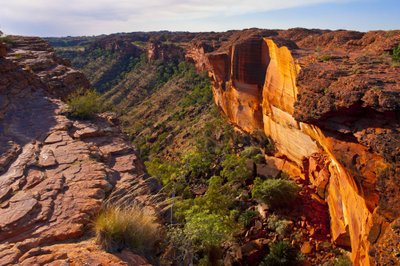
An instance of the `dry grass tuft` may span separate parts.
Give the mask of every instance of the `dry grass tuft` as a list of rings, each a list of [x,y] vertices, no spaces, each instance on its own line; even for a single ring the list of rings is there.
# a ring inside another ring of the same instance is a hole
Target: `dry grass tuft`
[[[142,253],[147,253],[152,251],[159,239],[159,233],[160,229],[155,216],[144,212],[139,206],[135,205],[127,207],[121,207],[113,205],[107,205],[100,213],[94,222],[94,226],[98,243],[108,252],[115,252],[127,247]]]

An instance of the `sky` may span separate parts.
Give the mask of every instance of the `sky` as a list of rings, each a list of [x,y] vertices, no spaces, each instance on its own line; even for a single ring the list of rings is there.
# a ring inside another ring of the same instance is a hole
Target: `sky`
[[[364,31],[381,29],[385,30],[400,29],[400,0],[185,0],[40,0],[0,0],[0,30],[7,34],[32,35],[47,37],[54,36],[73,36],[106,34],[120,32],[168,30],[173,31],[222,31],[255,27],[270,29],[284,29],[296,27],[331,29],[346,29]]]

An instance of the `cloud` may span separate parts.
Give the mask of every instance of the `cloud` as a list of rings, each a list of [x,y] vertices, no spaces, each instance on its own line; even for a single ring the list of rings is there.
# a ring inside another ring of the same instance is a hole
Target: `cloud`
[[[22,34],[57,35],[74,34],[95,34],[124,31],[169,29],[174,30],[201,30],[201,20],[205,25],[208,19],[235,16],[274,10],[331,2],[346,2],[350,0],[218,0],[111,0],[3,0],[0,9],[0,25],[4,30]],[[31,32],[25,32],[27,28]],[[192,22],[197,19],[197,23]],[[25,23],[26,28],[22,27]]]

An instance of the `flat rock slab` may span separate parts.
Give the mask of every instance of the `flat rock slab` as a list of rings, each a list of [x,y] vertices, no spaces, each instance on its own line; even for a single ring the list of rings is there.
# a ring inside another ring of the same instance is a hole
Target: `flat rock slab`
[[[137,159],[136,155],[132,154],[127,154],[129,155],[125,155],[118,157],[115,158],[115,163],[112,169],[119,172],[130,172],[134,170],[135,170],[135,162]]]
[[[20,60],[19,65],[28,64],[34,67],[34,71],[40,71],[40,80],[35,74],[26,72],[9,60],[0,58],[0,149],[0,265],[150,265],[143,258],[128,251],[115,255],[104,252],[92,240],[82,241],[81,236],[92,235],[89,229],[94,217],[98,214],[107,195],[116,191],[120,191],[117,195],[125,196],[127,190],[138,196],[149,191],[146,182],[136,182],[137,186],[132,188],[132,179],[142,180],[144,174],[141,167],[136,167],[137,158],[132,147],[119,130],[104,118],[98,117],[93,122],[71,120],[62,114],[64,106],[61,101],[49,97],[48,91],[57,87],[50,88],[41,83],[55,73],[44,73],[48,67],[52,66],[53,51],[39,38],[22,38],[15,41],[16,49],[24,51],[33,46],[36,52],[23,54],[27,57]],[[65,87],[67,83],[72,81],[68,74],[83,75],[78,72],[66,69],[65,66],[56,68],[59,73],[54,79],[62,79],[60,85],[61,95],[74,86]],[[132,173],[131,178],[120,180],[126,171]],[[143,205],[155,204],[149,201]],[[14,55],[8,55],[11,60]]]

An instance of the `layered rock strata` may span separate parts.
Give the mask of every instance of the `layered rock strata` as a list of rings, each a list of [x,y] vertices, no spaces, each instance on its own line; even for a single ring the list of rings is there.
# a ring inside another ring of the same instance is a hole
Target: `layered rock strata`
[[[311,31],[295,29],[287,31],[263,34],[270,37],[255,35],[231,42],[221,49],[207,55],[210,66],[209,74],[212,81],[215,101],[231,122],[244,131],[251,133],[262,131],[275,142],[277,162],[284,160],[283,170],[309,180],[316,188],[317,194],[327,202],[330,211],[332,239],[337,244],[351,248],[354,265],[393,264],[400,263],[396,255],[400,250],[399,244],[389,247],[382,243],[395,242],[400,233],[387,233],[399,217],[399,163],[400,147],[399,138],[400,124],[399,120],[400,102],[400,69],[392,64],[388,52],[400,42],[400,35],[381,32],[360,33],[341,31]],[[316,44],[324,45],[318,48]]]
[[[72,92],[78,89],[86,89],[90,87],[90,84],[86,77],[80,72],[70,67],[68,60],[63,59],[55,55],[53,48],[49,46],[49,44],[40,38],[36,37],[14,36],[10,36],[10,42],[8,46],[8,52],[7,57],[25,70],[34,74],[42,81],[47,90],[53,97],[64,98]]]
[[[165,61],[169,61],[173,60],[178,62],[184,59],[184,49],[178,45],[174,44],[167,43],[163,43],[155,41],[156,42],[149,42],[147,45],[147,60],[151,62],[152,61],[158,60]]]
[[[142,166],[129,142],[119,130],[112,114],[106,114],[93,121],[81,121],[71,120],[62,113],[65,108],[61,101],[51,97],[54,87],[49,91],[42,76],[50,77],[53,67],[48,74],[36,75],[34,71],[28,71],[7,58],[0,57],[0,265],[7,265],[149,265],[147,261],[127,250],[114,254],[105,253],[94,241],[91,226],[94,217],[100,210],[104,201],[111,192],[116,199],[122,197],[160,214],[157,203],[161,199],[154,195],[159,189],[157,181],[147,177]],[[62,94],[71,89],[66,85],[60,88]],[[23,43],[28,47],[24,51],[28,52],[29,43]],[[15,55],[6,55],[12,59]],[[40,56],[48,57],[40,52]]]

